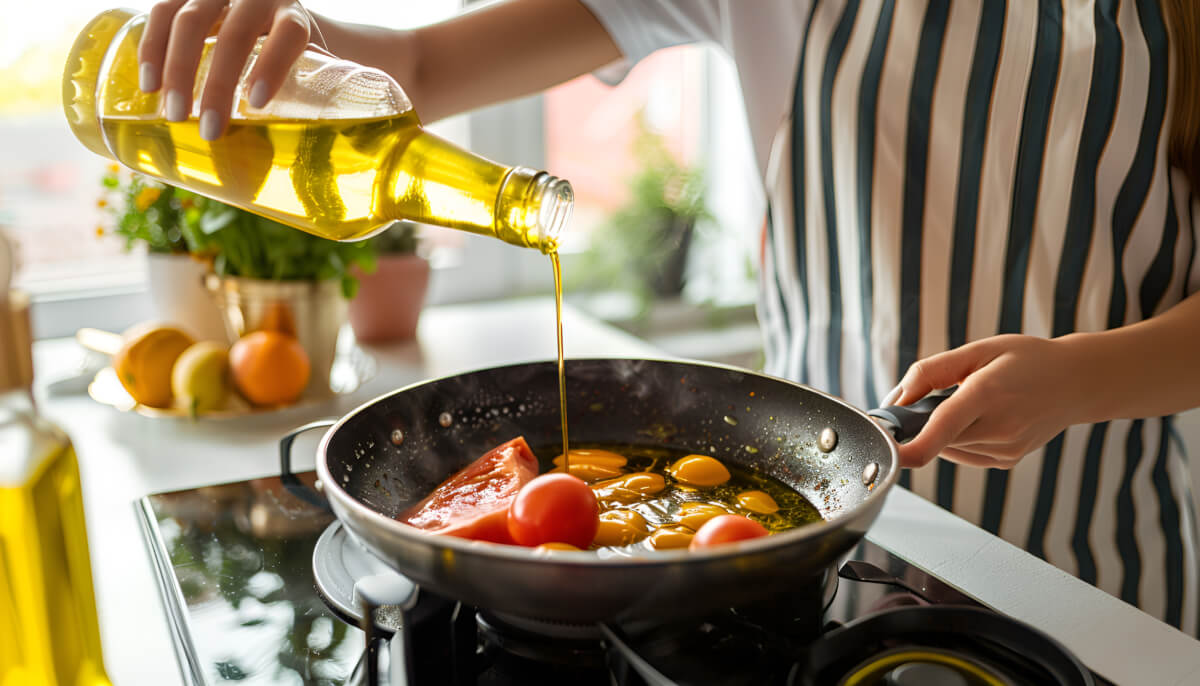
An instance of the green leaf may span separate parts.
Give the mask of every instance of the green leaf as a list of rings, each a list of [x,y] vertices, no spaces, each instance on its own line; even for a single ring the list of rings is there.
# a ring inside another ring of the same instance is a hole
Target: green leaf
[[[200,229],[207,234],[212,234],[224,228],[237,218],[237,209],[230,206],[222,206],[205,213],[200,219]]]

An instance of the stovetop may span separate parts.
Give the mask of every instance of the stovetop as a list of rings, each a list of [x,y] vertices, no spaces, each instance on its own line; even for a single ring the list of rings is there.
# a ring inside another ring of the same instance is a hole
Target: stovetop
[[[146,496],[138,503],[184,681],[188,686],[207,686],[222,683],[338,686],[358,683],[364,649],[363,633],[352,622],[350,603],[323,597],[314,582],[313,552],[323,533],[327,539],[338,535],[332,514],[295,497],[274,477]],[[555,682],[574,684],[644,683],[619,657],[601,647],[623,639],[651,657],[670,683],[785,683],[793,657],[779,647],[776,629],[765,630],[753,607],[720,612],[680,629],[678,626],[631,630],[606,640],[548,640],[506,620],[443,599],[424,598],[422,625],[434,628],[416,631],[413,654],[423,683],[522,684]],[[836,587],[818,588],[791,601],[827,607],[812,614],[812,620],[790,622],[785,632],[814,634],[897,605],[980,606],[970,598],[865,539],[839,571]],[[324,596],[337,596],[337,577],[323,579]],[[312,473],[298,475],[310,484],[316,480]]]

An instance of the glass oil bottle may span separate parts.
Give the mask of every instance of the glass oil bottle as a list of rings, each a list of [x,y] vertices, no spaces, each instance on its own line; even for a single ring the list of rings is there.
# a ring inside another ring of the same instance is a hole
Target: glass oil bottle
[[[256,47],[242,73],[227,133],[212,142],[200,138],[197,109],[215,38],[206,44],[197,75],[193,111],[185,122],[167,122],[159,93],[143,93],[138,86],[137,48],[147,16],[113,9],[96,17],[79,35],[68,58],[63,80],[65,115],[75,135],[91,150],[159,180],[226,202],[322,237],[338,240],[365,239],[400,218],[492,236],[512,244],[553,253],[573,203],[572,187],[564,180],[529,168],[500,165],[455,146],[423,128],[405,92],[384,72],[313,51],[306,51],[294,65],[279,93],[262,109],[248,105],[246,78],[259,54]]]
[[[0,684],[18,686],[110,686],[103,665],[78,467],[72,445],[64,433],[37,414],[31,391],[32,372],[28,298],[7,290],[12,256],[5,239],[0,235]]]

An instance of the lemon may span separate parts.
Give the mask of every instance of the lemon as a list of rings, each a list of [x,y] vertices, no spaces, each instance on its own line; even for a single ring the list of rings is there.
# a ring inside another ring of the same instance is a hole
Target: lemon
[[[230,392],[228,351],[224,345],[210,341],[202,341],[189,346],[177,359],[172,370],[171,385],[176,405],[194,415],[224,409]]]
[[[177,328],[167,325],[145,324],[133,328],[124,334],[124,342],[113,358],[112,365],[124,387],[137,402],[147,406],[161,408],[170,407],[172,402],[171,376],[173,367],[179,356],[195,342],[189,335]]]

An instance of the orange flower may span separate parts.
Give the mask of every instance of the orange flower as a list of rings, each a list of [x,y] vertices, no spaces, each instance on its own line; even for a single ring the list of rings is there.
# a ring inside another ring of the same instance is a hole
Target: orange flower
[[[102,208],[106,207],[108,203],[106,199],[104,198],[99,198],[96,203],[97,207]]]
[[[105,227],[97,225],[95,229],[95,233],[96,237],[100,238],[105,235]]]
[[[139,211],[144,211],[160,197],[161,193],[161,189],[154,187],[147,187],[140,190],[135,199],[135,204]]]

